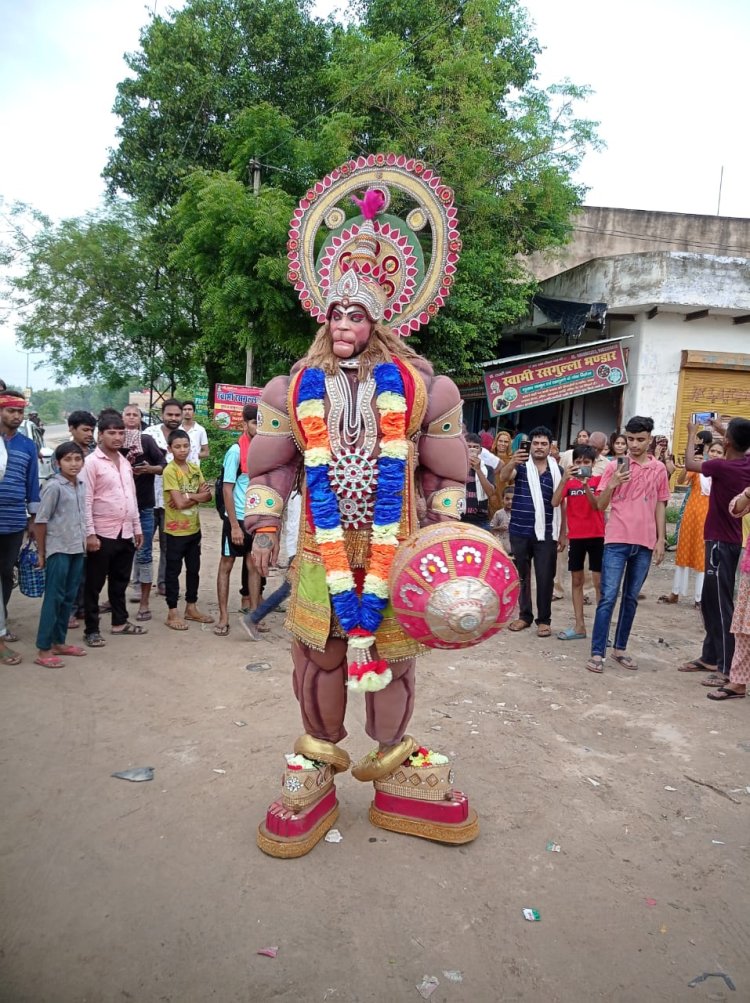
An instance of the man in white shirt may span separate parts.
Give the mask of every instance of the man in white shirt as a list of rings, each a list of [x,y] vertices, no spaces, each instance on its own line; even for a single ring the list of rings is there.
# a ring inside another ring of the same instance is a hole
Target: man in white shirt
[[[182,421],[181,428],[187,432],[190,440],[190,450],[187,461],[200,465],[200,461],[209,456],[209,447],[207,435],[205,428],[195,421],[195,403],[189,400],[182,403]]]
[[[164,453],[168,463],[172,460],[172,455],[168,448],[168,436],[179,427],[182,419],[182,405],[178,400],[168,399],[162,403],[162,423],[149,425],[142,434],[153,438]],[[166,549],[166,543],[164,527],[164,510],[163,477],[157,475],[154,479],[154,489],[155,495],[154,518],[155,527],[158,532],[160,557],[157,575],[157,590],[159,595],[165,595]]]

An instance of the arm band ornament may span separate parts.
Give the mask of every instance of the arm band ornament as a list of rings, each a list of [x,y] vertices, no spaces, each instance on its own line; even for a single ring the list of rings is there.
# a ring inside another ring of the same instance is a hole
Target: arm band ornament
[[[465,510],[465,488],[445,488],[437,491],[431,496],[430,507],[432,511],[441,515],[456,519],[459,519]]]
[[[267,403],[260,402],[258,406],[257,421],[257,434],[263,436],[291,436],[291,424],[288,415]]]
[[[426,432],[428,436],[453,437],[459,437],[462,433],[462,411],[463,405],[461,401],[459,403],[436,419],[429,423]]]
[[[250,485],[247,490],[245,504],[245,517],[263,515],[281,517],[283,512],[283,499],[275,490],[262,485]]]

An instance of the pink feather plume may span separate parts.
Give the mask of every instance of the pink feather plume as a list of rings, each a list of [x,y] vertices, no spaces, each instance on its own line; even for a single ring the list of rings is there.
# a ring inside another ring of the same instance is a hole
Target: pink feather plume
[[[352,195],[352,200],[360,209],[365,219],[374,220],[385,204],[385,199],[381,191],[372,187],[366,191],[362,200]]]

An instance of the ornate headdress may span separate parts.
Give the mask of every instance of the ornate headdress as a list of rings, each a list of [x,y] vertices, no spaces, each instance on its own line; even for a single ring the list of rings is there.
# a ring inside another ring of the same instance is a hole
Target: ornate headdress
[[[299,295],[303,308],[319,320],[325,320],[334,304],[364,306],[373,321],[383,320],[396,333],[406,337],[436,315],[450,293],[461,249],[452,192],[423,162],[394,154],[374,154],[344,163],[310,188],[294,212],[288,241],[289,278]],[[388,212],[394,191],[414,204],[403,219]],[[350,197],[361,208],[361,214],[349,219],[339,202],[347,204]],[[316,238],[324,226],[328,231],[316,256]],[[426,256],[421,240],[429,233],[432,241]],[[362,199],[353,196],[365,190]]]

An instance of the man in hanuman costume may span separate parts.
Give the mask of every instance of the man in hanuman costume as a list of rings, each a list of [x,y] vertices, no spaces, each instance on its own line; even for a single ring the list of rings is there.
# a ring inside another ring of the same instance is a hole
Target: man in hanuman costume
[[[277,557],[283,508],[296,484],[303,493],[302,517],[286,625],[292,634],[293,686],[305,728],[287,759],[280,798],[271,805],[257,835],[260,848],[276,857],[296,857],[308,852],[334,823],[338,814],[334,777],[352,764],[342,745],[348,691],[364,692],[367,734],[378,745],[351,769],[355,779],[376,784],[370,820],[385,828],[450,843],[468,842],[478,834],[477,820],[464,795],[452,788],[453,775],[448,758],[423,747],[406,732],[414,707],[416,683],[415,657],[425,649],[401,628],[389,598],[389,574],[398,546],[418,530],[417,502],[422,505],[422,524],[460,519],[469,464],[462,434],[462,406],[457,386],[411,349],[403,338],[435,315],[449,293],[460,249],[452,191],[422,163],[388,154],[348,161],[311,189],[295,211],[289,239],[289,275],[306,309],[323,322],[311,347],[287,377],[276,377],[266,386],[259,405],[258,433],[249,456],[245,527],[255,533],[253,560],[264,575]],[[386,211],[396,197],[401,207],[415,204],[404,220]],[[359,205],[362,215],[347,219],[341,203]],[[316,236],[327,233],[316,255]],[[428,261],[423,247],[432,236]]]

